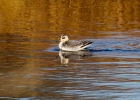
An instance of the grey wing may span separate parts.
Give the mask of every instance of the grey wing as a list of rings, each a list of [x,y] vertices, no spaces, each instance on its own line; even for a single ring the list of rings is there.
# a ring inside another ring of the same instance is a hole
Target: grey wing
[[[64,43],[63,44],[64,47],[72,47],[73,48],[78,46],[81,45],[79,41],[78,41],[71,40],[67,41]]]
[[[80,41],[68,40],[70,41],[66,41],[63,45],[65,47],[72,47],[73,48],[78,47],[82,48],[88,45],[92,44],[92,42],[90,41]]]
[[[81,41],[81,48],[88,46],[92,44],[92,41]]]

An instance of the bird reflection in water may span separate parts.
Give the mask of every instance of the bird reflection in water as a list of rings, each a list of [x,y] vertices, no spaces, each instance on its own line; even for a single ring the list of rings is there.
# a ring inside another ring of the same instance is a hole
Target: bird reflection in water
[[[87,58],[92,56],[92,53],[91,52],[86,50],[82,51],[77,51],[73,52],[65,51],[60,50],[59,52],[59,56],[61,60],[61,65],[64,66],[68,66],[69,60],[70,59],[82,59]]]

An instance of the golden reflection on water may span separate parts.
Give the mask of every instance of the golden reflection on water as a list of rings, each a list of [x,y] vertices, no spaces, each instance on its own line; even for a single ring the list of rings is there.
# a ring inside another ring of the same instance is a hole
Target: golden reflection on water
[[[56,66],[60,67],[61,64],[58,56],[58,52],[54,53],[44,52],[43,50],[49,48],[58,44],[55,40],[59,40],[61,34],[65,33],[69,35],[74,39],[78,37],[83,37],[91,39],[103,38],[107,38],[115,36],[133,37],[139,37],[140,33],[139,28],[140,30],[140,0],[115,0],[117,1],[108,0],[47,0],[0,0],[0,60],[1,58],[0,65],[1,70],[0,79],[0,96],[7,97],[5,96],[14,97],[24,97],[42,95],[53,96],[57,94],[53,93],[49,93],[49,91],[45,92],[47,94],[41,94],[38,89],[43,86],[49,87],[53,87],[54,84],[58,83],[50,80],[46,81],[42,79],[43,75],[47,73],[48,77],[52,73],[56,75],[64,71],[59,69],[58,70],[54,70]],[[128,59],[122,58],[104,57],[94,57],[96,58],[85,59],[85,62],[119,62],[123,61],[128,62],[130,61],[139,62],[139,58]],[[117,64],[110,64],[108,63],[103,66],[107,69],[115,66],[117,67],[121,65]],[[61,88],[62,90],[64,83],[68,86],[76,86],[73,84],[65,82],[60,85],[60,87],[55,86],[55,88]],[[68,72],[70,71],[78,73],[80,69],[76,70],[69,68],[63,72]],[[39,70],[45,67],[52,67],[53,70]],[[129,67],[132,65],[124,64],[123,67]],[[98,66],[101,68],[103,65],[98,64],[92,66]],[[98,79],[101,76],[94,76]],[[82,61],[80,60],[76,62],[82,63]],[[78,64],[73,64],[74,66],[78,66]],[[81,75],[85,71],[81,71]],[[103,88],[108,89],[108,86]],[[138,64],[134,65],[138,67]],[[6,92],[11,91],[13,92]],[[91,66],[87,65],[89,67]],[[65,96],[61,95],[63,97]]]
[[[22,33],[22,35],[31,36],[39,36],[36,34],[31,33],[33,32],[37,32],[37,34],[39,30],[52,32],[52,34],[61,34],[61,32],[64,32],[68,34],[82,35],[95,36],[99,35],[102,36],[110,36],[110,34],[98,34],[98,32],[103,31],[126,31],[134,29],[139,29],[140,23],[139,10],[139,6],[140,2],[137,0],[133,1],[133,0],[124,1],[122,0],[118,0],[114,2],[110,0],[106,1],[97,1],[93,0],[91,1],[83,0],[79,1],[69,0],[46,0],[35,1],[27,0],[29,1],[23,0],[17,0],[13,1],[7,0],[8,1],[2,0],[0,1],[1,7],[1,21],[0,25],[1,27],[1,32],[16,33]]]

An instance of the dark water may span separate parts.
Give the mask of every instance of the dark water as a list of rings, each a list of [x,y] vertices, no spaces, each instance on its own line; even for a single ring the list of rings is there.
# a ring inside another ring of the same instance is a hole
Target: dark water
[[[52,0],[28,1],[24,0],[18,1],[8,1],[1,0],[0,3],[1,7],[0,30],[0,99],[3,100],[139,100],[140,98],[140,29],[139,6],[140,2],[138,0],[132,1],[131,0],[125,1],[118,1],[114,2],[110,1],[92,1],[88,2],[85,0],[78,1],[64,0],[56,1]],[[58,47],[59,39],[62,33],[67,34],[72,39],[79,40],[88,39],[94,42],[86,51],[68,52],[60,51]]]

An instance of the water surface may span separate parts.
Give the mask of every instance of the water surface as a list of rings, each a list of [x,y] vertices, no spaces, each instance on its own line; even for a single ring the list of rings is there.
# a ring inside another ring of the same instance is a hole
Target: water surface
[[[120,1],[120,0],[113,2],[111,0],[107,1],[91,1],[83,0],[79,1],[65,0],[60,0],[56,1],[52,0],[29,1],[23,0],[17,1],[7,1],[1,0],[0,3],[1,7],[0,14],[0,66],[0,100],[66,100],[94,100],[139,100],[140,98],[140,32],[139,1],[137,0]],[[58,45],[60,36],[65,33],[72,39],[79,40],[88,39],[94,42],[89,48],[88,46],[87,51],[73,52],[63,52],[59,50]]]

